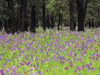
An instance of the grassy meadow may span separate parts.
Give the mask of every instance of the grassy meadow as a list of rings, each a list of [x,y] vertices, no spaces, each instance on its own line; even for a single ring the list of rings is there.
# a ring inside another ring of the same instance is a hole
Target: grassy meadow
[[[14,35],[10,34],[6,34],[4,31],[0,32],[0,71],[1,75],[100,75],[100,28],[90,29],[89,30],[88,28],[84,30],[87,32],[79,32],[77,31],[73,32],[68,30],[70,29],[64,29],[61,31],[57,31],[57,29],[50,29],[52,30],[47,29],[46,32],[43,33],[42,29],[37,29],[37,33],[36,34],[28,32],[21,33],[19,34],[15,33]]]

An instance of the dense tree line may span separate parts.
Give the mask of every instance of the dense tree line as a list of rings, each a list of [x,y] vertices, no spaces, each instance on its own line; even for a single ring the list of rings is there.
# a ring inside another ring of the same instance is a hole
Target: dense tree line
[[[92,28],[100,26],[99,9],[100,7],[99,2],[100,4],[99,0],[0,0],[0,30],[4,29],[7,33],[13,33],[20,31],[22,32],[30,30],[30,32],[36,32],[36,28],[38,28],[38,26],[42,26],[44,31],[46,30],[46,26],[48,28],[54,28],[56,25],[58,30],[60,30],[61,29],[59,25],[65,24],[65,26],[70,26],[70,30],[73,31],[75,30],[77,24],[78,26],[78,31],[84,31],[84,26],[87,26],[88,24],[89,28],[93,27]]]

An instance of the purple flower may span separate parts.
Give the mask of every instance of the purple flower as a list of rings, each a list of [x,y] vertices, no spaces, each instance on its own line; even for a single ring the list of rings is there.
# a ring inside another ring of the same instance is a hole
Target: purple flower
[[[92,62],[90,62],[89,65],[92,65]]]
[[[86,66],[82,65],[82,69],[83,68]]]
[[[73,64],[71,62],[70,67],[73,67]]]
[[[89,56],[90,59],[93,59],[91,58],[93,57]]]
[[[98,45],[100,46],[100,42]]]
[[[74,72],[78,71],[76,70],[78,69],[74,69]]]
[[[39,66],[40,65],[36,65],[37,69]]]
[[[39,72],[40,75],[41,73],[42,75],[43,71],[41,72],[39,69],[38,73]]]
[[[29,65],[31,63],[30,60],[25,64]]]
[[[100,70],[100,67],[98,67],[99,68]]]
[[[29,49],[30,49],[31,46],[30,46],[28,47],[26,48]]]
[[[59,62],[64,62],[61,60],[59,60]]]
[[[50,58],[46,59],[49,60],[50,60]]]
[[[68,66],[65,66],[67,67],[63,67],[66,69],[68,69]]]
[[[42,59],[41,58],[41,62],[44,62],[46,60]]]
[[[96,69],[92,67],[91,69],[94,70]]]
[[[80,69],[79,65],[78,67],[77,65],[77,69]]]
[[[37,56],[35,59],[36,60],[38,60]]]
[[[99,75],[100,75],[100,73],[96,74]]]
[[[32,67],[30,67],[30,71],[34,70],[34,66]]]
[[[0,70],[1,75],[5,75],[3,69]]]
[[[77,54],[73,54],[76,56],[77,56]]]
[[[93,56],[96,54],[93,54],[95,53],[91,54]]]
[[[96,60],[98,60],[98,58],[96,56]]]
[[[23,74],[17,73],[17,75],[21,75]]]
[[[19,63],[22,65],[24,65],[24,63],[22,62]]]
[[[63,56],[63,60],[65,60],[65,58]]]
[[[48,71],[48,69],[45,70]]]
[[[37,72],[36,71],[31,74],[29,75],[37,75]]]
[[[15,72],[12,72],[11,70],[10,75],[15,75]]]

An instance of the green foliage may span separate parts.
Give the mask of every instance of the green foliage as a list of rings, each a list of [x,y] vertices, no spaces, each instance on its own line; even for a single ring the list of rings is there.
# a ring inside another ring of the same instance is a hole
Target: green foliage
[[[14,6],[14,9],[18,9],[16,8],[20,7],[22,6],[16,3]]]

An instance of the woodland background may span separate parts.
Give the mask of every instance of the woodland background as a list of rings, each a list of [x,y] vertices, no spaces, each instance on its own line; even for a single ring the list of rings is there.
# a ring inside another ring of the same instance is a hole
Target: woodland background
[[[73,31],[74,31],[76,26],[78,26],[78,31],[84,31],[84,27],[87,26],[89,26],[89,28],[99,27],[100,25],[100,18],[99,14],[100,6],[100,0],[0,0],[0,30],[4,30],[3,29],[8,33],[13,33],[20,31],[22,32],[27,31],[34,32],[35,34],[37,28],[40,26],[42,27],[45,32],[46,28],[52,28],[57,27],[58,30],[60,30],[60,29],[59,25],[70,26],[70,30]]]

